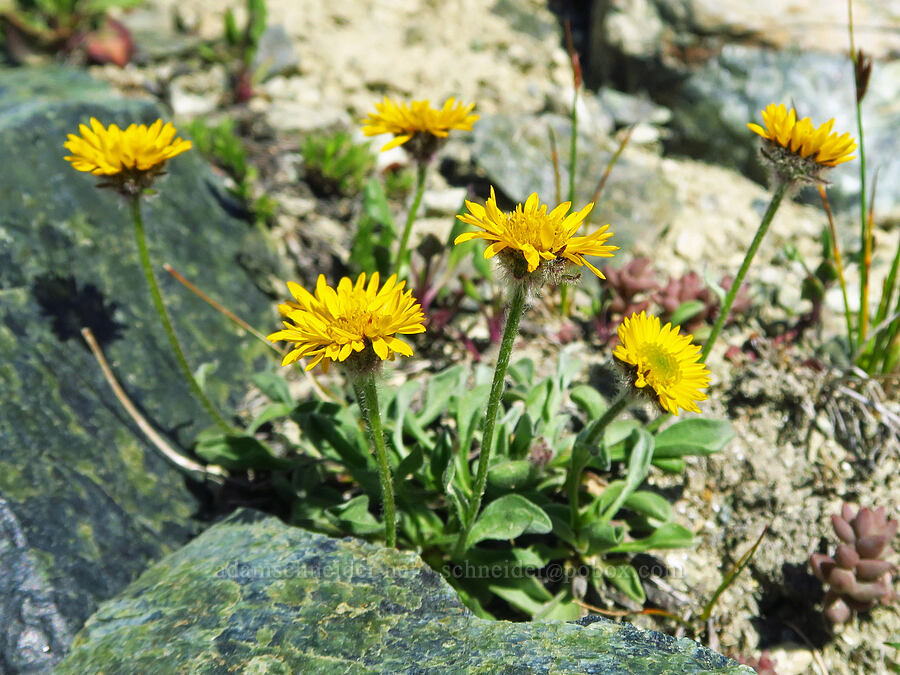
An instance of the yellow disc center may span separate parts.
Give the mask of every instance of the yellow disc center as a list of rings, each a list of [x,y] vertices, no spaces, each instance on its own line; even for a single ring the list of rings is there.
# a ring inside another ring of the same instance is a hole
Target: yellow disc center
[[[677,383],[681,378],[681,370],[679,362],[671,352],[663,346],[656,344],[649,344],[644,346],[644,356],[648,369],[648,375],[659,384],[664,385],[671,385]]]

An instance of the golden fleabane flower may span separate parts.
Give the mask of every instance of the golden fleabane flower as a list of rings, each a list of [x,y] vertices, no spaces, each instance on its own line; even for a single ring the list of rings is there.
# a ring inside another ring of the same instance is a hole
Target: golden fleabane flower
[[[405,281],[398,282],[394,274],[379,289],[379,275],[376,271],[366,284],[366,273],[360,274],[355,283],[348,277],[342,278],[335,289],[327,284],[324,275],[319,275],[313,295],[298,284],[288,281],[288,287],[295,300],[279,305],[285,328],[267,336],[270,341],[286,341],[294,344],[281,363],[286,366],[304,357],[312,358],[305,369],[310,370],[321,362],[323,371],[327,371],[331,361],[346,362],[352,355],[353,367],[362,371],[385,359],[393,360],[396,353],[412,357],[413,349],[394,335],[401,334],[413,334],[425,332],[424,315],[420,305],[409,290],[404,291]]]
[[[853,152],[857,146],[849,133],[840,134],[833,132],[834,118],[816,128],[807,116],[798,120],[796,112],[792,107],[789,111],[784,104],[777,105],[773,103],[768,105],[761,113],[765,127],[750,122],[747,127],[765,140],[763,155],[773,163],[775,169],[781,177],[787,180],[803,180],[816,183],[822,170],[854,159]]]
[[[429,100],[419,100],[408,103],[397,103],[387,98],[381,103],[375,103],[375,111],[362,120],[362,131],[367,137],[388,133],[393,134],[394,138],[382,147],[382,151],[406,144],[406,150],[414,157],[420,160],[428,159],[443,145],[450,131],[455,129],[471,131],[473,123],[479,119],[478,115],[472,113],[475,103],[464,104],[451,97],[446,101],[441,109],[431,108]]]
[[[633,379],[634,386],[639,389],[650,387],[655,394],[654,398],[662,409],[675,415],[679,415],[679,408],[689,411],[700,412],[696,402],[708,398],[701,390],[708,387],[710,380],[708,368],[700,361],[700,347],[692,343],[692,335],[683,335],[669,323],[661,327],[659,318],[642,312],[624,319],[618,330],[619,343],[614,352],[614,356],[626,364]]]
[[[166,161],[190,149],[193,145],[190,141],[176,138],[176,129],[170,122],[164,124],[160,118],[150,126],[133,124],[122,130],[115,124],[106,127],[92,116],[89,126],[83,124],[79,125],[80,136],[70,133],[64,147],[72,153],[64,158],[77,170],[106,178],[100,187],[114,187],[124,194],[135,195],[152,184],[153,180],[161,174]]]
[[[498,208],[493,186],[485,207],[467,200],[466,205],[470,213],[456,216],[463,222],[478,227],[481,231],[463,233],[454,240],[455,245],[479,238],[491,242],[483,254],[486,259],[501,253],[501,261],[515,279],[523,279],[537,272],[533,278],[540,283],[551,281],[556,283],[566,278],[564,272],[569,263],[587,267],[601,279],[605,278],[601,271],[586,260],[585,256],[610,257],[620,247],[604,244],[613,234],[607,224],[587,236],[574,236],[594,206],[592,202],[580,210],[570,213],[571,203],[565,202],[548,212],[548,204],[541,205],[537,193],[531,194],[524,204],[517,205],[514,211],[507,213]]]

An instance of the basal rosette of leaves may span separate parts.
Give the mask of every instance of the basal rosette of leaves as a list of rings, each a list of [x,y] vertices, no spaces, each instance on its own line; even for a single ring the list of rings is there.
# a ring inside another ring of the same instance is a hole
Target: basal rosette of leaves
[[[469,535],[465,555],[453,559],[452,550],[474,478],[475,454],[482,441],[480,427],[489,392],[492,370],[488,365],[458,364],[424,378],[408,381],[397,389],[382,386],[379,391],[398,511],[397,546],[417,551],[456,588],[467,605],[483,617],[572,619],[583,613],[574,596],[595,602],[614,588],[639,604],[646,600],[641,580],[630,560],[636,553],[693,546],[693,533],[675,520],[670,502],[646,485],[651,473],[683,471],[686,456],[705,456],[719,451],[732,438],[731,423],[697,417],[678,421],[653,435],[635,418],[613,421],[595,446],[584,444],[592,423],[601,417],[609,403],[592,385],[578,382],[586,376],[584,365],[571,349],[564,349],[548,374],[530,359],[514,360],[509,369],[483,505]],[[348,535],[379,540],[384,530],[377,505],[381,495],[377,467],[356,406],[312,400],[294,401],[282,376],[268,372],[253,379],[269,400],[241,438],[210,437],[196,449],[204,459],[233,469],[262,464],[275,472],[275,481],[291,503],[291,523],[336,536]],[[577,513],[572,512],[565,481],[575,454],[575,463],[607,485],[599,494],[582,486]],[[281,432],[287,419],[298,426],[300,442],[293,462],[266,456],[263,446],[248,452],[261,429],[271,447],[294,445]]]

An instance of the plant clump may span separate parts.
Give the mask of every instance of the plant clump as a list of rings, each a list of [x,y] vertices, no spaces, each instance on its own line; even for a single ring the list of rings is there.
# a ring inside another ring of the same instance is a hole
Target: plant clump
[[[315,193],[320,196],[355,196],[361,192],[375,165],[375,159],[367,144],[357,144],[346,130],[330,134],[306,136],[301,148],[306,180]]]
[[[868,611],[880,602],[885,605],[893,600],[892,577],[895,567],[887,558],[894,555],[890,545],[897,531],[898,522],[887,518],[884,506],[874,510],[862,506],[854,516],[852,506],[844,503],[840,515],[831,515],[834,530],[841,541],[833,557],[819,553],[811,554],[809,562],[815,575],[829,587],[824,600],[824,614],[833,624],[846,623],[855,611]]]

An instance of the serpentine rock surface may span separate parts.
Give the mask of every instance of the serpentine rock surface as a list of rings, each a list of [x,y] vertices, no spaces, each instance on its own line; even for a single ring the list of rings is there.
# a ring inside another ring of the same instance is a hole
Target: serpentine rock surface
[[[218,673],[222,672],[289,673],[569,673],[639,674],[753,673],[690,640],[675,638],[590,616],[578,624],[558,622],[514,623],[478,619],[465,609],[450,586],[414,554],[383,548],[355,539],[338,540],[286,526],[277,519],[244,509],[213,527],[185,547],[155,564],[116,598],[103,605],[76,638],[72,651],[58,669],[58,674],[158,672]]]
[[[144,438],[113,395],[80,335],[81,326],[91,326],[124,389],[149,421],[174,444],[188,448],[199,430],[212,424],[184,384],[152,305],[140,267],[128,212],[114,193],[94,188],[95,177],[74,171],[63,159],[65,136],[94,115],[106,124],[154,121],[162,113],[153,102],[120,99],[107,87],[74,70],[56,68],[0,70],[0,151],[5,161],[0,177],[0,574],[0,673],[43,672],[60,659],[73,636],[102,601],[118,593],[150,563],[184,543],[198,528],[192,516],[200,506],[182,476]],[[224,189],[195,151],[173,160],[155,198],[146,201],[145,215],[149,247],[158,271],[165,260],[251,321],[264,326],[272,306],[236,261],[246,248],[249,227],[223,210]],[[210,361],[219,363],[210,395],[226,410],[240,397],[242,380],[261,351],[203,303],[169,279],[159,279],[193,368]]]

